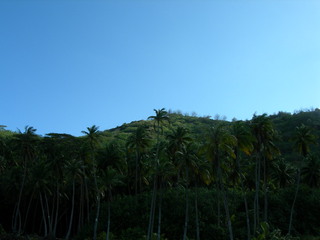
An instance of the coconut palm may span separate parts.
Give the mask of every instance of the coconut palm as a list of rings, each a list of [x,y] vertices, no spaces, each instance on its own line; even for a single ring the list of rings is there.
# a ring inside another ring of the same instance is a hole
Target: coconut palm
[[[22,180],[19,192],[17,204],[13,216],[13,232],[19,234],[21,233],[21,216],[20,207],[25,184],[28,171],[28,166],[34,158],[36,154],[36,146],[35,146],[38,139],[38,137],[35,132],[36,132],[36,129],[32,127],[28,126],[26,126],[24,132],[19,131],[18,129],[18,133],[15,137],[15,142],[17,150],[20,152],[20,156],[22,156],[22,162],[21,167],[23,170]]]
[[[273,180],[275,185],[281,188],[283,188],[287,186],[293,182],[293,175],[295,171],[293,167],[287,162],[282,158],[279,158],[272,164],[271,169],[271,174],[272,180]]]
[[[188,198],[189,189],[190,175],[193,173],[197,173],[198,171],[198,166],[197,164],[198,158],[195,152],[194,148],[195,147],[190,144],[186,145],[182,144],[181,148],[177,153],[179,157],[177,158],[177,162],[178,168],[184,170],[185,172],[185,197],[186,201],[185,216],[185,222],[184,227],[183,240],[187,240],[187,233],[189,217],[189,196]],[[192,138],[188,138],[189,141]]]
[[[315,144],[316,142],[316,138],[311,131],[311,129],[303,124],[299,125],[301,126],[296,127],[296,129],[295,134],[293,138],[294,142],[294,147],[300,155],[301,156],[303,161],[304,160],[305,160],[310,151],[310,145]],[[300,184],[301,172],[301,166],[298,166],[297,170],[296,189],[294,198],[291,209],[290,216],[288,232],[288,236],[289,235],[291,234],[293,217],[294,208],[295,204],[298,194]],[[302,160],[300,162],[301,163],[297,165],[301,165]]]
[[[48,165],[51,174],[55,176],[52,182],[52,190],[53,194],[52,199],[52,219],[51,224],[49,227],[51,237],[55,240],[58,222],[60,201],[61,195],[61,189],[64,184],[65,180],[65,166],[68,159],[72,159],[72,153],[74,150],[72,143],[74,141],[74,137],[68,134],[49,133],[51,134],[46,134],[46,137],[42,138],[41,145],[41,149],[46,158]],[[55,191],[53,190],[55,187]]]
[[[176,175],[176,171],[175,167],[171,161],[170,160],[165,154],[161,154],[160,156],[161,160],[159,163],[157,170],[158,186],[158,214],[157,235],[157,240],[160,240],[161,236],[161,231],[162,211],[162,197],[164,189],[168,186],[172,186],[172,178]]]
[[[201,184],[205,184],[205,186],[206,186],[210,185],[212,180],[211,171],[209,170],[211,165],[209,161],[201,154],[201,148],[199,148],[197,152],[198,159],[197,162],[198,169],[194,176],[195,178],[195,211],[196,219],[195,217],[196,225],[196,240],[200,240],[200,226],[199,219],[198,200],[198,186]]]
[[[218,188],[222,195],[227,221],[227,225],[229,232],[229,240],[233,240],[233,233],[231,220],[226,192],[223,181],[222,168],[222,161],[227,159],[231,157],[231,158],[235,158],[234,150],[233,150],[236,143],[236,139],[228,130],[225,125],[219,124],[209,130],[207,148],[208,157],[212,163],[214,169],[218,184]]]
[[[107,197],[107,217],[106,236],[106,240],[110,240],[110,234],[111,214],[111,206],[110,206],[112,199],[112,189],[117,186],[122,185],[123,183],[122,178],[123,180],[123,175],[118,171],[109,165],[107,168],[99,172],[101,177],[99,183],[100,192]]]
[[[177,179],[178,183],[180,178],[181,172],[181,168],[178,166],[176,156],[177,158],[177,154],[176,153],[180,151],[191,141],[192,141],[191,137],[189,135],[189,130],[185,128],[180,126],[175,129],[172,130],[172,133],[171,133],[167,135],[168,143],[168,148],[167,146],[169,156],[177,167],[178,172],[177,176],[178,180]]]
[[[301,175],[302,179],[305,183],[311,187],[319,187],[320,183],[320,161],[318,156],[314,154],[309,154],[306,159],[307,161],[306,165],[301,169]]]
[[[151,141],[151,140],[145,126],[139,126],[134,133],[133,133],[128,137],[127,142],[127,146],[129,149],[133,149],[135,152],[135,195],[137,195],[138,191],[138,182],[140,182],[140,192],[141,190],[141,158],[143,154],[150,145]]]
[[[97,240],[97,230],[99,218],[100,208],[100,192],[98,187],[97,178],[97,164],[95,160],[95,155],[96,147],[99,142],[99,140],[101,136],[97,126],[93,125],[92,127],[87,127],[87,131],[83,131],[81,132],[85,134],[89,144],[91,152],[91,159],[93,168],[94,186],[95,184],[96,194],[96,202],[97,206],[95,219],[94,223],[93,240]]]
[[[82,161],[77,159],[71,159],[71,160],[67,162],[65,166],[68,174],[69,174],[70,179],[72,182],[72,196],[71,209],[70,216],[69,225],[67,233],[65,237],[65,239],[69,239],[71,232],[73,222],[74,214],[75,200],[75,196],[76,188],[75,190],[76,184],[76,182],[77,178],[80,182],[83,177],[84,172],[83,171],[84,166]]]
[[[267,183],[267,160],[270,160],[276,156],[280,153],[274,144],[274,140],[276,135],[276,132],[273,126],[271,119],[265,114],[261,115],[254,115],[250,123],[252,133],[255,138],[254,147],[254,152],[256,156],[255,178],[256,190],[255,188],[254,211],[254,232],[256,232],[257,228],[260,224],[259,196],[260,185],[261,175],[261,168],[263,171],[263,179],[264,201],[264,221],[267,221],[268,206],[267,195]]]
[[[31,195],[31,199],[34,194],[38,195],[40,202],[41,208],[43,232],[43,236],[46,238],[51,237],[51,232],[52,220],[50,216],[49,202],[48,197],[52,194],[51,187],[52,180],[52,176],[49,171],[50,171],[50,169],[48,163],[45,158],[39,158],[34,165],[31,170],[31,174],[29,174],[33,177],[31,178],[30,182],[33,187],[33,194]]]
[[[166,112],[164,108],[160,109],[157,109],[159,110],[154,109],[156,115],[152,116],[149,116],[148,119],[150,119],[154,121],[154,129],[156,133],[156,143],[155,164],[155,169],[156,169],[154,177],[153,190],[150,212],[148,230],[147,236],[147,240],[150,240],[153,232],[154,219],[156,203],[157,189],[158,184],[157,181],[158,179],[157,174],[159,163],[160,140],[160,136],[163,132],[162,123],[165,121],[169,121],[169,117],[167,111]]]
[[[235,122],[234,122],[231,130],[233,135],[234,135],[237,140],[237,142],[234,149],[235,154],[236,170],[236,175],[239,176],[242,194],[243,194],[243,198],[245,207],[246,214],[247,232],[247,239],[250,240],[251,238],[250,222],[248,205],[246,193],[244,183],[244,176],[242,172],[241,163],[241,155],[240,153],[242,152],[247,155],[251,155],[253,151],[254,147],[253,142],[254,144],[254,139],[247,126],[243,122],[239,121]]]

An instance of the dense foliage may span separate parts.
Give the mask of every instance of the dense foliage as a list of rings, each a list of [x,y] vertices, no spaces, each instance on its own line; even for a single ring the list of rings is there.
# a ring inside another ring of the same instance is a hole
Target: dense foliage
[[[148,120],[132,122],[113,129],[102,131],[95,125],[86,129],[81,137],[75,137],[68,134],[50,133],[43,136],[37,135],[35,128],[27,126],[23,131],[11,132],[0,125],[0,239],[19,239],[24,236],[52,239],[58,238],[71,239],[115,239],[119,240],[140,239],[166,239],[171,240],[184,239],[253,239],[294,239],[320,235],[320,162],[319,158],[320,110],[303,111],[292,114],[283,112],[273,115],[254,115],[251,120],[229,122],[218,118],[190,116],[159,109]]]

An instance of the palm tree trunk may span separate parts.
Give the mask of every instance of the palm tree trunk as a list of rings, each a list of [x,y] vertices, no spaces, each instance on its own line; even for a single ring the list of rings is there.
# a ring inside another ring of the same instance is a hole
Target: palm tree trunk
[[[108,195],[107,211],[108,212],[107,215],[108,213],[107,225],[106,240],[109,240],[110,227],[111,219],[111,206],[110,208],[111,202],[110,204],[111,200],[111,186],[109,186],[108,193],[109,197]]]
[[[82,226],[84,221],[83,222],[84,214],[84,208],[83,206],[84,202],[83,185],[81,182],[80,189],[80,201],[79,206],[78,223],[78,227],[77,232],[79,232]]]
[[[184,229],[183,240],[186,240],[187,238],[188,221],[189,219],[189,204],[188,193],[188,189],[186,189],[185,198],[186,198],[186,202],[185,217]]]
[[[186,240],[187,238],[187,233],[189,217],[189,206],[188,189],[188,180],[189,176],[188,167],[186,167],[186,181],[185,196],[186,204],[185,215],[184,232],[183,236],[183,240]]]
[[[289,226],[288,231],[288,235],[291,235],[292,224],[293,218],[294,208],[295,204],[298,194],[300,184],[300,180],[301,174],[300,167],[297,171],[297,184],[294,198],[291,209],[290,216]]]
[[[42,212],[43,221],[44,225],[44,236],[45,238],[48,234],[47,225],[47,220],[45,215],[45,211],[44,207],[43,200],[41,192],[40,193],[40,200]]]
[[[69,239],[71,232],[73,220],[74,211],[74,207],[75,191],[75,181],[73,178],[73,182],[72,189],[73,189],[72,194],[72,206],[70,216],[69,226],[68,231],[65,238],[68,239]]]
[[[96,240],[97,238],[97,231],[99,219],[100,207],[100,196],[97,196],[97,207],[95,220],[94,225],[94,231],[93,240]]]
[[[155,214],[156,201],[157,191],[157,181],[158,175],[157,177],[158,172],[159,158],[160,138],[160,125],[158,121],[157,126],[158,126],[157,137],[157,145],[155,163],[156,173],[154,177],[154,182],[153,193],[152,197],[150,213],[148,231],[147,240],[150,240],[153,233],[154,222]]]
[[[157,240],[160,240],[161,236],[161,226],[162,210],[162,187],[161,189],[162,183],[161,185],[161,181],[160,179],[159,194],[159,199],[158,214],[158,225]]]
[[[135,192],[136,200],[137,202],[138,187],[138,180],[139,164],[139,153],[137,149],[136,153],[135,170]]]
[[[229,239],[232,240],[233,240],[233,233],[232,224],[229,211],[228,203],[226,194],[224,190],[222,192],[223,196],[223,200],[226,214],[227,219],[227,223],[229,232]]]
[[[243,195],[243,199],[245,207],[246,216],[247,232],[247,240],[250,240],[251,238],[250,220],[249,215],[249,211],[248,207],[247,198],[243,181],[242,173],[240,164],[240,160],[238,156],[238,151],[237,149],[235,150],[236,156],[236,161],[239,174],[240,178],[241,191]]]
[[[87,223],[91,222],[90,221],[89,216],[90,218],[90,214],[89,199],[88,186],[86,177],[84,178],[85,186],[85,190],[86,200],[87,216]]]
[[[218,179],[220,187],[222,194],[224,206],[227,220],[227,224],[229,232],[229,239],[232,240],[233,240],[233,234],[232,223],[231,221],[229,209],[227,197],[225,188],[224,187],[222,180],[222,176],[221,172],[220,165],[218,165]]]
[[[21,230],[25,231],[26,226],[29,215],[30,210],[31,206],[31,205],[35,191],[33,190],[32,194],[29,201],[28,207],[26,212],[25,221],[24,219],[23,229]]]
[[[154,217],[155,213],[156,198],[157,192],[157,176],[155,176],[154,179],[153,193],[152,195],[151,204],[149,220],[148,231],[147,236],[147,240],[150,240],[153,232]]]
[[[264,221],[267,222],[268,220],[268,201],[267,184],[267,170],[266,161],[266,157],[263,157],[263,161],[264,175]]]
[[[97,238],[97,231],[99,219],[100,209],[100,195],[97,182],[96,169],[94,169],[94,179],[96,192],[97,206],[96,214],[94,223],[93,236],[93,240],[96,240]]]
[[[260,212],[259,207],[259,199],[260,177],[260,159],[258,156],[256,161],[255,176],[256,180],[255,178],[256,184],[255,182],[256,187],[255,191],[254,206],[254,232],[258,231],[257,230],[257,228],[260,222],[259,219]]]
[[[248,203],[247,202],[246,193],[244,193],[244,202],[246,214],[247,231],[247,239],[250,240],[251,238],[250,220],[249,215]]]
[[[56,232],[58,221],[59,210],[60,198],[60,188],[58,183],[57,188],[57,190],[56,195],[57,193],[56,209],[55,215],[54,226],[53,233],[55,239],[56,236]]]
[[[217,190],[218,190],[217,193],[217,202],[218,200],[217,205],[217,223],[218,227],[220,227],[221,221],[221,213],[220,198],[220,190],[218,185]]]
[[[27,172],[26,163],[26,158],[24,158],[24,168],[23,177],[19,193],[18,201],[16,209],[14,212],[14,218],[13,216],[14,221],[13,228],[13,232],[16,233],[20,234],[21,230],[21,225],[20,223],[18,227],[18,220],[19,222],[22,220],[18,218],[21,218],[20,211],[20,206],[22,197],[23,189],[24,189]]]
[[[198,190],[197,181],[196,179],[196,184],[195,188],[196,186],[195,192],[196,190],[195,194],[196,192],[195,197],[195,206],[196,222],[196,239],[199,240],[200,240],[200,231],[199,224],[198,203]]]
[[[50,214],[49,204],[48,201],[47,195],[45,192],[44,196],[45,194],[45,200],[47,212],[48,224],[48,228],[49,232],[48,233],[50,238],[52,239],[52,220]]]

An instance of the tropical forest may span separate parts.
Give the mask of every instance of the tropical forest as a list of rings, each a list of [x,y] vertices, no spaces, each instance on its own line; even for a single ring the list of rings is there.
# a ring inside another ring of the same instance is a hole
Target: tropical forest
[[[292,113],[282,112],[275,114],[254,114],[250,120],[228,120],[218,115],[214,117],[183,113],[162,108],[151,110],[148,119],[128,123],[105,131],[94,125],[83,129],[81,136],[73,136],[67,133],[56,133],[38,134],[35,126],[28,126],[16,131],[7,130],[3,124],[0,128],[0,240],[72,239],[79,240],[256,240],[291,240],[295,239],[308,240],[320,239],[320,109],[303,110]]]

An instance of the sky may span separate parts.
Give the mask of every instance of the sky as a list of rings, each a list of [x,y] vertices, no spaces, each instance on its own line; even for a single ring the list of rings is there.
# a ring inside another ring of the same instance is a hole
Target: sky
[[[154,113],[153,109],[179,110],[183,113],[195,112],[200,116],[226,116],[227,120],[234,118],[244,120],[252,118],[253,114],[274,114],[280,111],[291,112],[302,109],[318,108],[320,101],[320,0],[262,0],[258,1],[230,0],[127,0],[46,0],[0,0],[0,7],[0,125],[6,125],[8,130],[23,130],[26,125],[36,128],[38,134],[54,133],[68,133],[79,137],[88,126],[96,125],[105,130],[138,120],[144,120]]]

